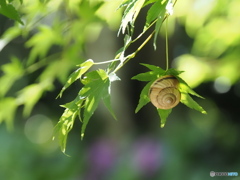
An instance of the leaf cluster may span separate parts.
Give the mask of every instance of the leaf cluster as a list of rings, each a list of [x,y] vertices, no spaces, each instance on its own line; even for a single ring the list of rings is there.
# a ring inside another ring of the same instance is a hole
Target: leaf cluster
[[[119,79],[114,73],[108,74],[102,69],[97,70],[95,71],[91,71],[87,73],[82,78],[83,74],[95,63],[91,60],[88,60],[83,63],[79,65],[79,67],[76,71],[71,74],[67,82],[62,89],[59,95],[61,97],[64,91],[75,81],[80,79],[82,84],[84,85],[82,89],[79,92],[76,98],[72,101],[62,106],[65,110],[55,128],[56,132],[62,151],[65,152],[66,143],[68,134],[72,128],[76,117],[78,116],[82,123],[83,123],[81,133],[81,138],[85,137],[84,136],[85,130],[90,118],[94,113],[99,104],[100,100],[103,100],[104,104],[107,108],[113,117],[116,119],[116,117],[111,106],[110,96],[111,86],[111,82]]]
[[[119,32],[122,31],[123,35],[128,29],[128,34],[132,35],[134,31],[134,24],[137,17],[140,12],[141,9],[147,6],[151,6],[150,7],[147,12],[145,24],[141,34],[132,42],[134,42],[152,26],[155,25],[154,32],[155,33],[154,38],[154,43],[153,43],[156,50],[156,42],[159,31],[164,21],[169,15],[169,14],[166,7],[170,4],[172,4],[172,0],[128,0],[124,2],[118,7],[126,7],[123,15]],[[174,5],[177,2],[175,1]]]
[[[194,96],[196,96],[200,98],[204,98],[202,96],[198,95],[195,91],[191,89],[185,81],[179,76],[182,72],[175,69],[172,69],[164,70],[161,68],[153,65],[145,64],[141,64],[151,70],[145,73],[142,73],[137,75],[131,78],[141,81],[149,81],[146,86],[145,86],[141,92],[139,102],[137,107],[135,111],[136,113],[144,106],[148,103],[150,102],[149,95],[149,91],[150,87],[155,80],[163,76],[167,75],[171,75],[175,76],[178,80],[180,84],[179,86],[179,90],[181,94],[181,98],[180,102],[184,104],[188,107],[196,110],[206,115],[206,111],[195,101],[191,98],[190,94]],[[166,110],[157,108],[157,110],[161,120],[161,127],[165,127],[164,126],[166,122],[167,118],[172,111],[172,109],[168,109]]]

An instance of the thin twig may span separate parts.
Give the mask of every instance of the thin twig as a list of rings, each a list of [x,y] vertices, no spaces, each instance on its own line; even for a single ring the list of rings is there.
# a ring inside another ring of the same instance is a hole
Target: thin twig
[[[94,62],[94,66],[95,65],[105,64],[117,61],[120,61],[120,59],[112,59],[114,60],[109,60],[101,62]]]
[[[166,20],[165,29],[165,33],[166,47],[166,70],[168,70],[169,66],[169,58],[168,55],[169,57],[168,52],[168,29],[167,31],[168,25],[168,17]]]

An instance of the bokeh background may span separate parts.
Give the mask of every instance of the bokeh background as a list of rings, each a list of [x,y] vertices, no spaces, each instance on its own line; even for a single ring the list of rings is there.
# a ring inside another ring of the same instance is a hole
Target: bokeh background
[[[168,23],[169,41],[169,54],[172,67],[185,71],[181,76],[197,92],[206,99],[195,99],[209,114],[204,115],[181,104],[174,108],[164,128],[160,128],[160,120],[155,109],[151,104],[146,105],[138,114],[133,113],[138,103],[139,95],[145,83],[131,80],[134,75],[148,70],[138,63],[155,64],[165,69],[165,51],[164,26],[157,42],[157,50],[154,51],[152,43],[147,44],[137,56],[118,72],[121,81],[114,82],[112,88],[112,104],[119,121],[114,120],[101,104],[90,120],[84,140],[80,140],[81,122],[76,120],[68,138],[66,155],[61,152],[57,142],[52,140],[53,129],[64,110],[59,105],[67,103],[74,98],[81,87],[79,82],[74,83],[64,94],[61,99],[56,98],[68,76],[83,60],[92,59],[97,62],[113,59],[117,50],[123,46],[123,36],[117,34],[121,19],[121,10],[115,11],[121,1],[76,0],[71,2],[51,0],[49,1],[27,0],[21,5],[16,4],[26,25],[22,26],[0,15],[0,33],[1,95],[0,118],[2,122],[0,128],[0,179],[13,180],[140,180],[151,179],[155,180],[164,179],[176,180],[184,179],[195,180],[210,179],[210,171],[221,172],[240,172],[240,116],[240,19],[240,0],[192,0],[178,1]],[[22,89],[32,84],[41,83],[47,79],[47,87],[41,94],[29,116],[25,116],[26,103],[37,96],[34,91],[21,96]],[[145,21],[148,5],[141,12],[136,22],[135,34],[141,33]],[[15,110],[6,98],[18,99],[19,104]],[[140,45],[136,43],[127,51],[132,52]],[[22,65],[25,72],[18,75],[17,70]],[[237,180],[239,177],[221,177],[221,179]],[[105,68],[104,64],[93,68]],[[60,31],[64,32],[62,36],[58,36]]]

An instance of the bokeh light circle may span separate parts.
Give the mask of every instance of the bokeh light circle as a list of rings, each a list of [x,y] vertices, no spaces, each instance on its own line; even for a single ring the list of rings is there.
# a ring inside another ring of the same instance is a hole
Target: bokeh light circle
[[[33,116],[28,119],[25,125],[24,130],[26,137],[32,142],[37,144],[41,144],[45,143],[51,139],[52,138],[53,130],[54,127],[52,122],[48,117],[44,115],[39,114]]]
[[[221,76],[222,77],[218,77],[214,82],[214,90],[215,88],[216,92],[221,93],[226,93],[230,90],[231,86],[231,82],[230,81],[227,77]]]

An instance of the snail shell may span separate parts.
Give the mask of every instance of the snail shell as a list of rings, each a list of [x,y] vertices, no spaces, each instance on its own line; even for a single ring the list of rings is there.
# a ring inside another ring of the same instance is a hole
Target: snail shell
[[[178,89],[179,82],[176,77],[175,77],[171,75],[167,75],[158,79],[151,85],[149,93],[149,97],[151,101],[154,106],[160,109],[170,109],[176,106],[179,102],[181,98],[181,94],[179,90]]]

